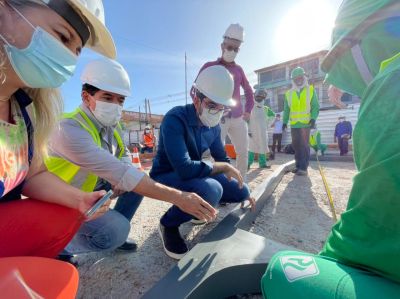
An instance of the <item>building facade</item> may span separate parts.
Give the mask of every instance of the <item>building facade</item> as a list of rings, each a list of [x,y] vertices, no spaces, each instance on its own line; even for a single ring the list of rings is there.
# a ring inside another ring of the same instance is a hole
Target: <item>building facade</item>
[[[325,73],[322,72],[320,66],[328,51],[324,50],[299,58],[260,69],[255,71],[258,78],[258,83],[255,87],[265,88],[268,92],[268,97],[265,104],[271,107],[276,112],[282,112],[284,107],[285,94],[292,86],[292,82],[290,78],[291,71],[298,66],[303,67],[307,75],[309,83],[314,85],[315,91],[318,95],[320,106],[322,110],[333,108],[333,105],[329,102],[328,93],[328,89],[329,85],[324,83]],[[344,94],[342,101],[346,104],[351,104],[358,103],[359,99],[348,94]]]

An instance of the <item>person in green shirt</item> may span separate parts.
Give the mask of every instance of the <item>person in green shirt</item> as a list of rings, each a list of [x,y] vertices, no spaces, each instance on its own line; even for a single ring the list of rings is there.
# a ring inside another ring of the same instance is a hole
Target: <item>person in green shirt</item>
[[[399,124],[400,106],[400,1],[390,0],[345,0],[340,7],[333,35],[333,45],[322,64],[322,70],[327,73],[326,81],[342,90],[360,97],[361,101],[358,121],[353,134],[354,157],[358,172],[354,179],[347,208],[333,228],[321,252],[317,255],[293,251],[280,252],[274,255],[262,280],[262,289],[264,297],[269,299],[304,298],[343,298],[350,299],[377,298],[381,299],[400,298],[400,165],[400,128]]]
[[[310,141],[309,139],[310,146],[315,152],[317,156],[318,154],[319,151],[323,156],[327,148],[327,145],[322,143],[321,142],[321,135],[316,126],[315,129],[312,129],[310,135]]]
[[[292,145],[295,151],[296,168],[292,171],[298,175],[307,175],[307,169],[309,164],[310,152],[309,144],[310,132],[310,128],[315,128],[315,123],[319,113],[319,105],[318,96],[314,89],[313,85],[309,85],[304,69],[301,67],[296,67],[291,71],[292,87],[285,95],[283,122],[283,130],[285,130],[290,120],[292,141]]]

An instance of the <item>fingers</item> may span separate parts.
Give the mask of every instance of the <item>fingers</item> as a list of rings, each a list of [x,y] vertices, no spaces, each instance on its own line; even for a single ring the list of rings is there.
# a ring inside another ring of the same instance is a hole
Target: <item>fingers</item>
[[[247,200],[249,200],[252,213],[253,212],[255,212],[256,206],[256,202],[254,198],[251,197]]]
[[[99,190],[101,191],[97,191],[93,192],[95,200],[96,201],[102,197],[107,193],[105,190]]]
[[[251,209],[252,212],[255,212],[256,206],[256,202],[254,198],[250,197],[245,200],[241,202],[241,206],[239,207],[244,208],[245,208],[245,201],[249,201],[249,205]]]
[[[243,188],[244,181],[243,183],[243,178],[240,173],[240,172],[235,169],[236,173],[235,171],[235,177],[238,182],[240,190],[241,189]]]
[[[96,219],[102,216],[107,212],[108,212],[110,204],[110,201],[108,201],[91,217],[86,219],[85,221],[88,221]]]

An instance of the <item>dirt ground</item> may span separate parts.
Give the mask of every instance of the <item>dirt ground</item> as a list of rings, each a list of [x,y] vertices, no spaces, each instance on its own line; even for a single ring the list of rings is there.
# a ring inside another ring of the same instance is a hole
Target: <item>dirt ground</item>
[[[133,219],[130,237],[138,243],[138,251],[134,253],[111,252],[103,253],[94,253],[78,256],[80,279],[80,285],[78,298],[139,298],[170,270],[177,262],[165,255],[157,230],[159,219],[168,208],[170,204],[145,198]],[[332,224],[331,214],[322,182],[315,164],[311,163],[310,177],[295,177],[291,174],[286,175],[256,221],[252,232],[307,251],[316,252],[320,249]],[[354,165],[350,163],[340,163],[326,162],[324,165],[328,181],[339,213],[345,209],[351,184],[351,180],[355,173]],[[218,219],[214,223],[198,226],[187,223],[182,226],[181,231],[188,241],[188,246],[192,247],[236,206],[232,204],[225,207],[219,207]],[[249,186],[253,189],[264,180],[279,165],[293,159],[291,155],[279,155],[276,160],[272,161],[272,169],[258,169],[255,163],[248,173]]]
[[[316,162],[311,162],[308,177],[297,176],[291,173],[285,175],[273,194],[256,220],[254,227],[249,231],[308,252],[317,253],[321,248],[331,228],[334,223],[330,206],[319,170]],[[321,162],[332,195],[337,216],[339,217],[346,207],[353,177],[356,173],[355,167],[353,163],[345,162]]]

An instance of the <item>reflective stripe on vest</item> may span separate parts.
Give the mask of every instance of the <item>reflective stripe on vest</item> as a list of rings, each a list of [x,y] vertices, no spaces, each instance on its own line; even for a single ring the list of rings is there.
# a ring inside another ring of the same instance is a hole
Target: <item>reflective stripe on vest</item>
[[[311,84],[310,86],[303,88],[300,94],[300,98],[298,97],[298,93],[292,89],[286,92],[286,96],[290,110],[290,124],[293,125],[299,122],[304,124],[308,124],[311,118],[311,99],[314,92],[314,88]]]
[[[51,156],[46,159],[45,163],[48,170],[53,173],[59,177],[64,181],[69,184],[73,184],[74,180],[77,176],[80,170],[80,166],[68,161],[63,158]],[[90,134],[94,141],[97,146],[101,148],[101,138],[99,133],[96,127],[86,114],[79,108],[71,113],[65,113],[63,116],[64,119],[72,119],[78,122],[81,127]],[[77,187],[83,191],[88,192],[92,192],[96,185],[98,177],[94,173],[89,172],[84,179],[82,185]],[[117,142],[120,152],[118,157],[120,160],[125,151],[125,147],[119,133],[116,128],[113,134]],[[118,128],[121,129],[119,122],[118,124]]]

